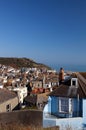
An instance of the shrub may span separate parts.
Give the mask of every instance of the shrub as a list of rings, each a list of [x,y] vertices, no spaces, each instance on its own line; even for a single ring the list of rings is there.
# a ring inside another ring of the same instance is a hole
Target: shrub
[[[60,130],[56,127],[50,128],[45,128],[32,126],[27,126],[20,124],[22,125],[18,124],[6,124],[4,125],[0,125],[0,130]]]

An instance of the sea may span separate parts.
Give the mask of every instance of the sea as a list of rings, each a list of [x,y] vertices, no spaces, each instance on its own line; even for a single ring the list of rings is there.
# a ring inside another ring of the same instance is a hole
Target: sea
[[[60,65],[56,64],[58,65],[50,65],[50,67],[58,72],[59,71],[61,67],[66,71],[79,72],[86,72],[86,65],[70,65],[66,64],[68,65],[58,64]]]

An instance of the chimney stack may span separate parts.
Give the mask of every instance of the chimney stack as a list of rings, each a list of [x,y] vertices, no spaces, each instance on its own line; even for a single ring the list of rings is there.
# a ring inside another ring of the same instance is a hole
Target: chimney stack
[[[59,85],[63,83],[62,82],[64,81],[64,69],[62,68],[60,68],[59,77]]]

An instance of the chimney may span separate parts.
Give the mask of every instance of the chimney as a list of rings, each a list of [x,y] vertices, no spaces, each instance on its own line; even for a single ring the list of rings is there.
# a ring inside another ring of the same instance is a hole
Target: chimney
[[[64,82],[64,69],[62,68],[60,68],[59,77],[59,86],[62,82],[63,80]]]

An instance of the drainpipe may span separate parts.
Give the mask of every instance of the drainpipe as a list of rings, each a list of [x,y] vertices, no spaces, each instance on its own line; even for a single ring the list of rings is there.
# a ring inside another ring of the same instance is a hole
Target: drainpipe
[[[77,96],[77,117],[79,117],[79,93]]]

